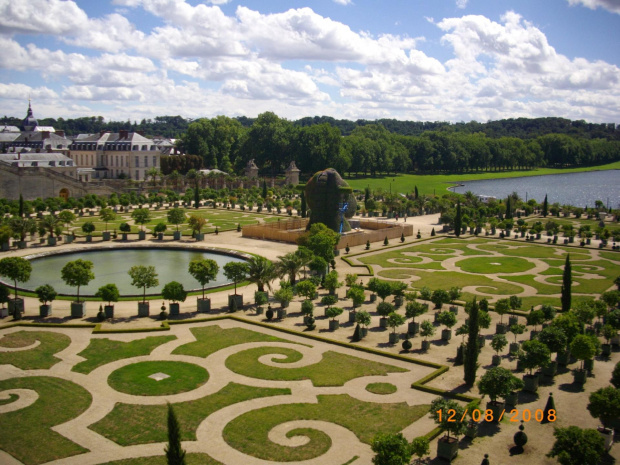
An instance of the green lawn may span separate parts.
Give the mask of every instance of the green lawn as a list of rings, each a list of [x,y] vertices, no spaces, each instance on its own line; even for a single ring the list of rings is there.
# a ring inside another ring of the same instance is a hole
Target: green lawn
[[[469,273],[476,273],[485,275],[494,274],[498,275],[512,273],[519,273],[528,271],[535,267],[535,264],[522,258],[514,257],[502,257],[494,256],[492,257],[476,257],[464,259],[457,262],[456,266],[462,270]]]
[[[92,401],[90,393],[83,388],[71,382],[59,378],[39,376],[34,377],[15,378],[0,381],[0,391],[11,389],[27,389],[36,391],[39,397],[33,404],[25,408],[1,414],[0,419],[0,448],[27,465],[33,465],[61,459],[87,452],[87,450],[69,440],[50,428],[66,422],[76,417],[85,411],[90,405]]]
[[[407,371],[401,368],[358,358],[330,351],[323,353],[323,358],[319,363],[301,368],[283,368],[268,366],[257,361],[262,355],[279,354],[284,355],[288,358],[273,360],[279,363],[292,363],[301,359],[302,355],[295,350],[278,347],[260,347],[239,352],[230,356],[226,361],[227,368],[236,373],[250,377],[261,379],[272,380],[292,381],[308,379],[312,380],[314,386],[342,386],[348,381],[359,377],[383,375],[392,372],[403,372]]]
[[[346,395],[319,395],[317,404],[290,404],[274,406],[248,412],[231,421],[224,430],[224,439],[234,448],[249,455],[270,461],[301,461],[317,457],[329,449],[331,442],[328,436],[316,430],[309,434],[309,430],[304,430],[305,435],[311,439],[307,445],[292,448],[278,445],[268,440],[268,432],[276,426],[288,421],[301,420],[318,420],[338,424],[350,430],[363,442],[369,444],[377,433],[396,433],[428,413],[428,405],[409,406],[405,403],[391,404],[383,404],[363,402]],[[295,435],[292,431],[289,436]]]
[[[142,457],[108,462],[101,465],[168,465],[166,456],[160,455],[161,456]],[[185,455],[185,461],[186,465],[223,465],[222,463],[203,453],[189,453]]]
[[[185,344],[175,349],[172,353],[174,354],[194,356],[204,358],[224,348],[240,344],[254,342],[291,342],[286,340],[242,328],[232,328],[224,329],[217,325],[194,328],[190,330],[196,339],[196,342]]]
[[[73,367],[71,371],[87,374],[99,367],[111,362],[123,359],[150,354],[152,350],[159,346],[177,338],[174,336],[152,336],[127,342],[112,340],[106,338],[98,339],[92,339],[88,347],[77,355],[87,359]]]
[[[193,390],[206,383],[209,377],[207,370],[195,364],[177,361],[143,361],[124,366],[111,373],[108,379],[110,386],[117,391],[133,395],[144,396],[157,396],[172,395]],[[166,379],[156,380],[149,377],[157,373],[163,373],[170,376]]]
[[[20,331],[5,335],[0,341],[0,345],[11,348],[26,347],[32,344],[38,340],[41,343],[36,347],[30,349],[12,352],[0,352],[0,365],[5,364],[11,364],[23,370],[44,369],[49,369],[61,360],[53,355],[70,346],[71,340],[68,336],[60,333],[45,331]]]
[[[122,446],[124,446],[167,441],[167,405],[138,405],[118,403],[108,415],[99,421],[88,427],[94,431]],[[230,405],[257,398],[291,394],[289,389],[261,388],[246,386],[231,383],[216,393],[196,400],[173,404],[174,410],[179,422],[182,441],[196,441],[196,431],[201,422],[214,412]]]
[[[431,194],[442,195],[448,193],[447,188],[456,183],[468,180],[477,180],[521,177],[589,171],[616,169],[620,169],[620,161],[605,165],[586,167],[561,169],[541,168],[529,170],[520,170],[496,172],[489,172],[475,173],[427,175],[403,174],[386,176],[364,177],[355,178],[349,177],[345,179],[349,185],[355,189],[362,191],[368,186],[373,190],[380,188],[387,190],[391,188],[392,192],[408,193],[413,192],[416,185],[420,194],[431,195]]]
[[[451,272],[424,272],[422,271],[415,274],[421,279],[412,283],[417,290],[424,286],[428,286],[432,289],[448,289],[455,286],[461,288],[467,286],[485,287],[491,289],[495,289],[495,292],[488,293],[499,295],[511,295],[523,292],[523,288],[519,286],[497,281],[482,275],[471,275],[463,273],[450,271]]]
[[[366,386],[366,390],[369,392],[380,395],[388,395],[397,392],[397,387],[390,383],[371,383]]]

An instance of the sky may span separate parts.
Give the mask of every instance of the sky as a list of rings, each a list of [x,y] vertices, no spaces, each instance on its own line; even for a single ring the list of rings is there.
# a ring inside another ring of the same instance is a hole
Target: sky
[[[106,120],[138,121],[165,115],[178,115],[191,119],[221,115],[254,117],[268,110],[292,120],[307,116],[323,115],[354,120],[388,118],[419,121],[481,122],[506,118],[555,116],[578,120],[620,124],[620,0],[105,0],[0,0],[0,116],[25,117],[29,98],[36,117],[71,118],[102,115]]]

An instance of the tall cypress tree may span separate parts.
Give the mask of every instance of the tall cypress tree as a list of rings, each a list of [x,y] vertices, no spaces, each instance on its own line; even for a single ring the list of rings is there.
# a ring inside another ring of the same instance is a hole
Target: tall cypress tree
[[[509,196],[506,201],[506,208],[505,217],[506,219],[510,219],[512,218],[511,203],[511,197]]]
[[[168,465],[186,465],[185,458],[186,453],[181,447],[181,442],[180,435],[181,437],[180,427],[174,411],[171,404],[168,402],[168,444],[165,449]]]
[[[478,348],[479,326],[479,307],[475,297],[474,297],[469,314],[469,326],[468,341],[465,349],[464,360],[464,381],[469,386],[473,386],[476,379],[476,372],[479,365],[478,362],[478,356],[479,352]]]
[[[307,206],[305,196],[303,192],[301,194],[301,207],[300,205],[301,212],[301,216],[302,218],[306,218],[307,216]]]
[[[460,200],[458,200],[457,204],[455,217],[454,221],[454,225],[455,233],[456,237],[460,237],[462,226],[462,217]]]
[[[542,216],[545,217],[548,215],[548,202],[547,195],[546,193],[544,200],[542,210]]]
[[[263,200],[266,200],[267,196],[267,186],[265,178],[263,181],[262,194]]]
[[[567,254],[564,268],[561,292],[561,304],[563,312],[567,312],[571,309],[572,291],[572,273],[570,259],[570,254]]]
[[[21,219],[24,215],[24,202],[22,194],[20,194],[19,199],[19,216]]]
[[[418,199],[419,195],[418,188],[416,184],[415,186],[415,190],[414,188],[415,195],[415,199]]]

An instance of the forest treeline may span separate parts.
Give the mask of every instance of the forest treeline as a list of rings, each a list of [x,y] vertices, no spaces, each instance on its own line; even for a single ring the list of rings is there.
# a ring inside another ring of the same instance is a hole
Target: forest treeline
[[[39,125],[50,125],[65,131],[67,135],[124,129],[143,132],[148,136],[160,136],[177,139],[177,145],[186,153],[199,159],[183,160],[167,160],[162,167],[164,174],[176,170],[182,173],[191,168],[214,168],[240,174],[249,160],[255,160],[263,176],[280,174],[294,160],[303,174],[311,174],[330,165],[342,173],[358,174],[397,173],[420,171],[432,173],[506,170],[539,167],[566,167],[598,165],[620,160],[620,128],[613,124],[597,124],[552,117],[531,119],[525,118],[510,119],[480,123],[416,122],[385,119],[374,121],[360,120],[356,121],[340,120],[329,117],[310,117],[290,121],[267,111],[256,118],[219,116],[191,121],[180,116],[164,116],[137,122],[106,122],[101,116],[72,119],[39,119]],[[5,118],[5,123],[19,126],[19,119]]]

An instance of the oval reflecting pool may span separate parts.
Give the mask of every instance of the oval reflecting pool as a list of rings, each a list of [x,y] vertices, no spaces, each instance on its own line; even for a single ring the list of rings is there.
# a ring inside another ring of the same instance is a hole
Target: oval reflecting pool
[[[58,293],[63,294],[75,295],[77,288],[66,285],[61,277],[61,270],[67,262],[81,258],[93,262],[93,270],[95,277],[87,286],[80,287],[80,296],[91,296],[95,294],[100,286],[110,283],[115,283],[119,289],[121,295],[142,295],[142,290],[132,286],[128,270],[134,265],[154,266],[158,275],[159,286],[147,289],[147,294],[159,294],[164,285],[171,281],[177,281],[183,284],[185,290],[200,289],[201,285],[188,272],[189,262],[196,258],[204,258],[216,260],[220,268],[217,279],[208,283],[207,287],[215,287],[229,283],[223,272],[223,266],[230,261],[243,262],[242,258],[223,254],[184,249],[148,248],[123,248],[102,250],[84,251],[66,254],[59,254],[33,258],[31,261],[33,269],[30,280],[26,283],[20,283],[20,287],[32,290],[43,284],[51,284]]]

